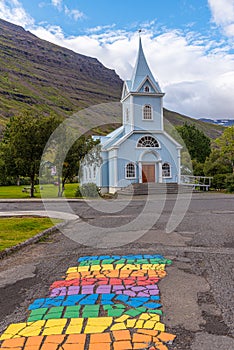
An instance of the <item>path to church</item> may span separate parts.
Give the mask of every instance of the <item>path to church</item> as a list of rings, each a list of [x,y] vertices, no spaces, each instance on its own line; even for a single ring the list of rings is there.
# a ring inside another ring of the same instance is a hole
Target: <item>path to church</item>
[[[160,221],[145,236],[127,246],[109,249],[96,249],[79,245],[58,232],[38,244],[27,247],[3,260],[0,269],[0,313],[1,349],[8,350],[106,350],[144,349],[209,350],[230,350],[234,349],[233,302],[233,221],[234,209],[233,196],[209,196],[205,194],[194,197],[189,210],[177,231],[167,235],[163,230],[170,205],[169,201]],[[28,203],[19,206],[15,203],[0,203],[0,209],[27,210]],[[97,220],[90,211],[85,214],[86,208],[81,204],[73,203],[74,207],[81,206],[79,212],[88,220]],[[136,200],[120,220],[124,220],[142,204]],[[37,201],[35,208],[40,209]],[[33,207],[31,202],[29,209]]]

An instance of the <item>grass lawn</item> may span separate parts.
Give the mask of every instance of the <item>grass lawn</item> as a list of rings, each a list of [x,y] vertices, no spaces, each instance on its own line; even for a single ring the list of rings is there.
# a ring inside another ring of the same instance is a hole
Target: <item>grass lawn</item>
[[[53,224],[49,218],[0,218],[0,251],[13,246],[19,243],[23,242],[29,238],[30,238],[44,230],[53,226],[54,226],[54,223],[58,223],[62,220],[53,220]]]
[[[30,197],[30,193],[24,192],[21,191],[26,187],[28,188],[31,186],[27,186],[23,185],[21,186],[0,186],[0,199],[12,199],[17,198],[21,199]],[[36,189],[35,198],[41,198],[41,196],[44,198],[57,198],[57,193],[58,189],[57,186],[53,185],[54,184],[51,184],[47,185],[43,185],[41,190],[39,185],[34,186]],[[75,198],[75,192],[77,188],[78,184],[76,183],[72,183],[70,184],[66,184],[65,187],[65,191],[63,197],[70,198]]]

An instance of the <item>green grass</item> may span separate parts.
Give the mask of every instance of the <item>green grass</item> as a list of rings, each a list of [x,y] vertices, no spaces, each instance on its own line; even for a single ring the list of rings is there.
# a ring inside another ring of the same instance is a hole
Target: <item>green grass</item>
[[[53,220],[53,224],[49,218],[0,218],[0,251],[13,246],[26,240],[30,238],[44,230],[53,226],[62,220]]]
[[[25,187],[29,188],[31,186],[27,186],[24,185],[20,186],[0,186],[0,199],[19,199],[30,198],[30,193],[22,192],[22,191]],[[43,185],[41,190],[39,185],[34,186],[36,189],[35,198],[57,198],[57,193],[58,189],[56,185],[50,184],[48,185]],[[66,184],[65,187],[64,197],[69,198],[75,198],[75,192],[77,188],[78,184],[77,183],[74,183],[70,184]]]

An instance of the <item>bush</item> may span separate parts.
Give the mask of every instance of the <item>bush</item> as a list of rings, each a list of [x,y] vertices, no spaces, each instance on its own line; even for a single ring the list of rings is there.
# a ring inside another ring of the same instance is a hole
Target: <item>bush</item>
[[[226,177],[226,191],[230,193],[233,193],[234,191],[234,174],[227,174]]]
[[[81,197],[79,198],[85,197],[92,198],[96,198],[100,196],[100,189],[93,183],[88,183],[81,186],[78,186],[75,195],[77,197]]]
[[[212,180],[212,184],[215,189],[222,190],[226,190],[226,191],[231,193],[234,192],[234,174],[215,174]]]
[[[227,175],[225,174],[218,174],[214,175],[214,176],[212,180],[212,186],[216,189],[220,190],[222,189],[226,189],[226,179]]]
[[[80,185],[78,185],[75,193],[75,197],[82,198],[82,194],[80,189]]]

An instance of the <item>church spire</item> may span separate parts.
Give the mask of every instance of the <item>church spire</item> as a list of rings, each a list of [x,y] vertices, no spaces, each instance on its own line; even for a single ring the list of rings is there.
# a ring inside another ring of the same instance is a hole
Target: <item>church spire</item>
[[[161,90],[158,83],[156,81],[149,67],[145,57],[144,52],[142,46],[141,37],[139,34],[139,47],[137,60],[133,71],[131,82],[131,90],[132,92],[136,92],[142,82],[148,77],[152,82],[155,86],[157,90],[157,92],[161,93]]]

